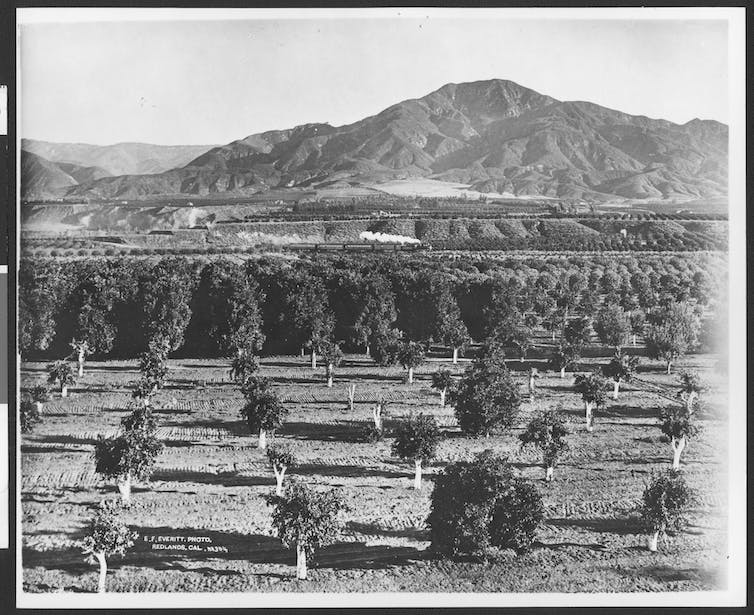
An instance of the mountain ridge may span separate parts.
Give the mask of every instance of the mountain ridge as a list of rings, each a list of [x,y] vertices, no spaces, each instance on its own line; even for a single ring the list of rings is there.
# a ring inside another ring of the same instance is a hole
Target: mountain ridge
[[[86,198],[145,198],[158,195],[254,194],[274,188],[323,188],[341,185],[369,185],[387,181],[421,177],[467,184],[473,190],[521,196],[542,196],[594,200],[659,198],[664,199],[717,197],[727,195],[727,126],[713,120],[693,120],[681,125],[666,120],[635,116],[585,101],[561,101],[508,80],[496,79],[457,84],[449,83],[420,98],[404,100],[366,118],[338,127],[325,123],[307,123],[292,128],[255,133],[201,153],[182,166],[151,175],[127,174],[101,178],[65,189],[65,195]]]

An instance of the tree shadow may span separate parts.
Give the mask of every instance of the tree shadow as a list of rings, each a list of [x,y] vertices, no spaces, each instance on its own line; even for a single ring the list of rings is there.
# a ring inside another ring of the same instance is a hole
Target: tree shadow
[[[151,567],[156,570],[178,569],[188,571],[198,570],[185,565],[188,560],[242,560],[250,563],[296,565],[295,551],[284,547],[279,539],[267,535],[217,531],[197,528],[184,528],[131,526],[138,534],[136,541],[122,558],[108,558],[108,568],[113,570],[128,566]],[[384,568],[425,558],[424,552],[412,547],[397,547],[386,545],[369,546],[362,542],[338,542],[320,550],[310,564],[312,568],[351,569],[367,569]],[[87,562],[81,550],[75,547],[59,550],[38,551],[27,547],[22,550],[23,567],[39,566],[49,570],[62,570],[85,573],[96,569],[95,565]],[[226,569],[218,570],[210,565],[202,570],[210,574],[230,574]]]
[[[274,476],[266,477],[244,475],[235,471],[215,473],[180,469],[156,469],[151,475],[150,482],[180,482],[202,484],[227,487],[250,486],[275,486]],[[151,492],[151,489],[144,489]]]
[[[532,545],[533,548],[538,549],[555,549],[555,550],[563,548],[574,547],[588,549],[594,551],[604,551],[608,549],[607,545],[600,543],[581,543],[565,541],[563,542],[547,542],[535,541]]]
[[[332,477],[355,478],[375,477],[384,478],[406,478],[412,476],[411,468],[407,467],[406,472],[401,472],[389,470],[383,470],[357,465],[331,465],[309,464],[302,464],[296,466],[292,471],[293,474],[303,476],[327,476]]]
[[[546,520],[545,524],[556,527],[565,528],[578,528],[600,533],[606,533],[624,535],[641,533],[641,528],[637,519],[627,518],[619,519],[611,518],[578,519],[572,518],[552,518]]]
[[[428,540],[429,531],[426,529],[415,528],[397,529],[384,528],[374,523],[362,523],[354,521],[349,521],[346,526],[346,529],[363,535],[371,536],[376,535],[381,536],[407,538],[419,541]]]
[[[623,418],[658,418],[660,413],[660,408],[656,407],[648,407],[619,405],[608,405],[599,411],[602,417]]]
[[[356,442],[360,441],[361,435],[367,426],[372,424],[365,421],[361,422],[357,421],[344,420],[326,424],[319,423],[297,422],[285,422],[278,432],[280,435],[297,437],[297,439],[342,442]]]
[[[94,445],[98,442],[96,438],[84,438],[68,435],[47,435],[43,436],[39,436],[35,439],[39,442],[46,443],[70,444],[77,445]]]
[[[272,380],[273,384],[308,384],[325,383],[326,381],[322,378],[311,378],[291,376],[276,376],[270,380]]]
[[[48,453],[63,453],[68,454],[74,452],[90,453],[89,449],[77,448],[69,448],[61,446],[46,447],[22,444],[21,449],[22,454],[30,454],[39,453],[43,454]]]

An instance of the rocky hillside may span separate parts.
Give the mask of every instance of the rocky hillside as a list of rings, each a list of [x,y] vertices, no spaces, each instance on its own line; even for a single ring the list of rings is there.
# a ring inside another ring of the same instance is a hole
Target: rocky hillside
[[[562,102],[504,79],[447,85],[423,98],[401,102],[376,115],[346,126],[334,127],[327,124],[307,124],[287,130],[263,132],[208,150],[179,168],[152,175],[126,175],[108,177],[67,188],[67,195],[100,198],[138,198],[161,194],[258,193],[274,187],[324,187],[375,184],[387,180],[422,177],[468,184],[474,190],[523,196],[532,195],[593,200],[707,198],[727,195],[727,126],[714,121],[694,120],[683,125],[626,114],[586,102]]]

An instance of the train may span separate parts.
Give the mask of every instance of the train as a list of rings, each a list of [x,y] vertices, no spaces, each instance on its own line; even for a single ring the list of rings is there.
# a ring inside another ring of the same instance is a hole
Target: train
[[[285,249],[296,251],[319,251],[328,252],[335,251],[368,252],[394,252],[407,251],[412,252],[430,250],[432,249],[431,245],[425,242],[417,243],[381,242],[341,242],[337,243],[293,243],[284,245]]]

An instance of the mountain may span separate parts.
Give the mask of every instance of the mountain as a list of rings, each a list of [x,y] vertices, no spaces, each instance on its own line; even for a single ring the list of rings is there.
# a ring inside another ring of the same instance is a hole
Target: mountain
[[[97,167],[102,169],[109,175],[113,176],[131,174],[151,174],[160,173],[186,164],[204,152],[215,147],[211,145],[167,146],[142,143],[120,143],[106,146],[86,144],[55,143],[22,138],[22,149],[57,163],[68,163],[86,167]]]
[[[67,189],[67,195],[94,198],[139,198],[165,194],[205,195],[211,193],[251,194],[281,187],[312,188],[378,184],[382,181],[420,177],[466,184],[479,192],[606,200],[618,198],[638,199],[695,198],[727,195],[727,126],[713,121],[693,120],[681,126],[665,120],[634,116],[586,102],[560,101],[509,81],[496,79],[462,84],[448,84],[420,99],[403,101],[365,119],[339,128],[326,124],[305,124],[291,129],[262,132],[204,152],[183,166],[155,175],[126,175],[104,178]]]

